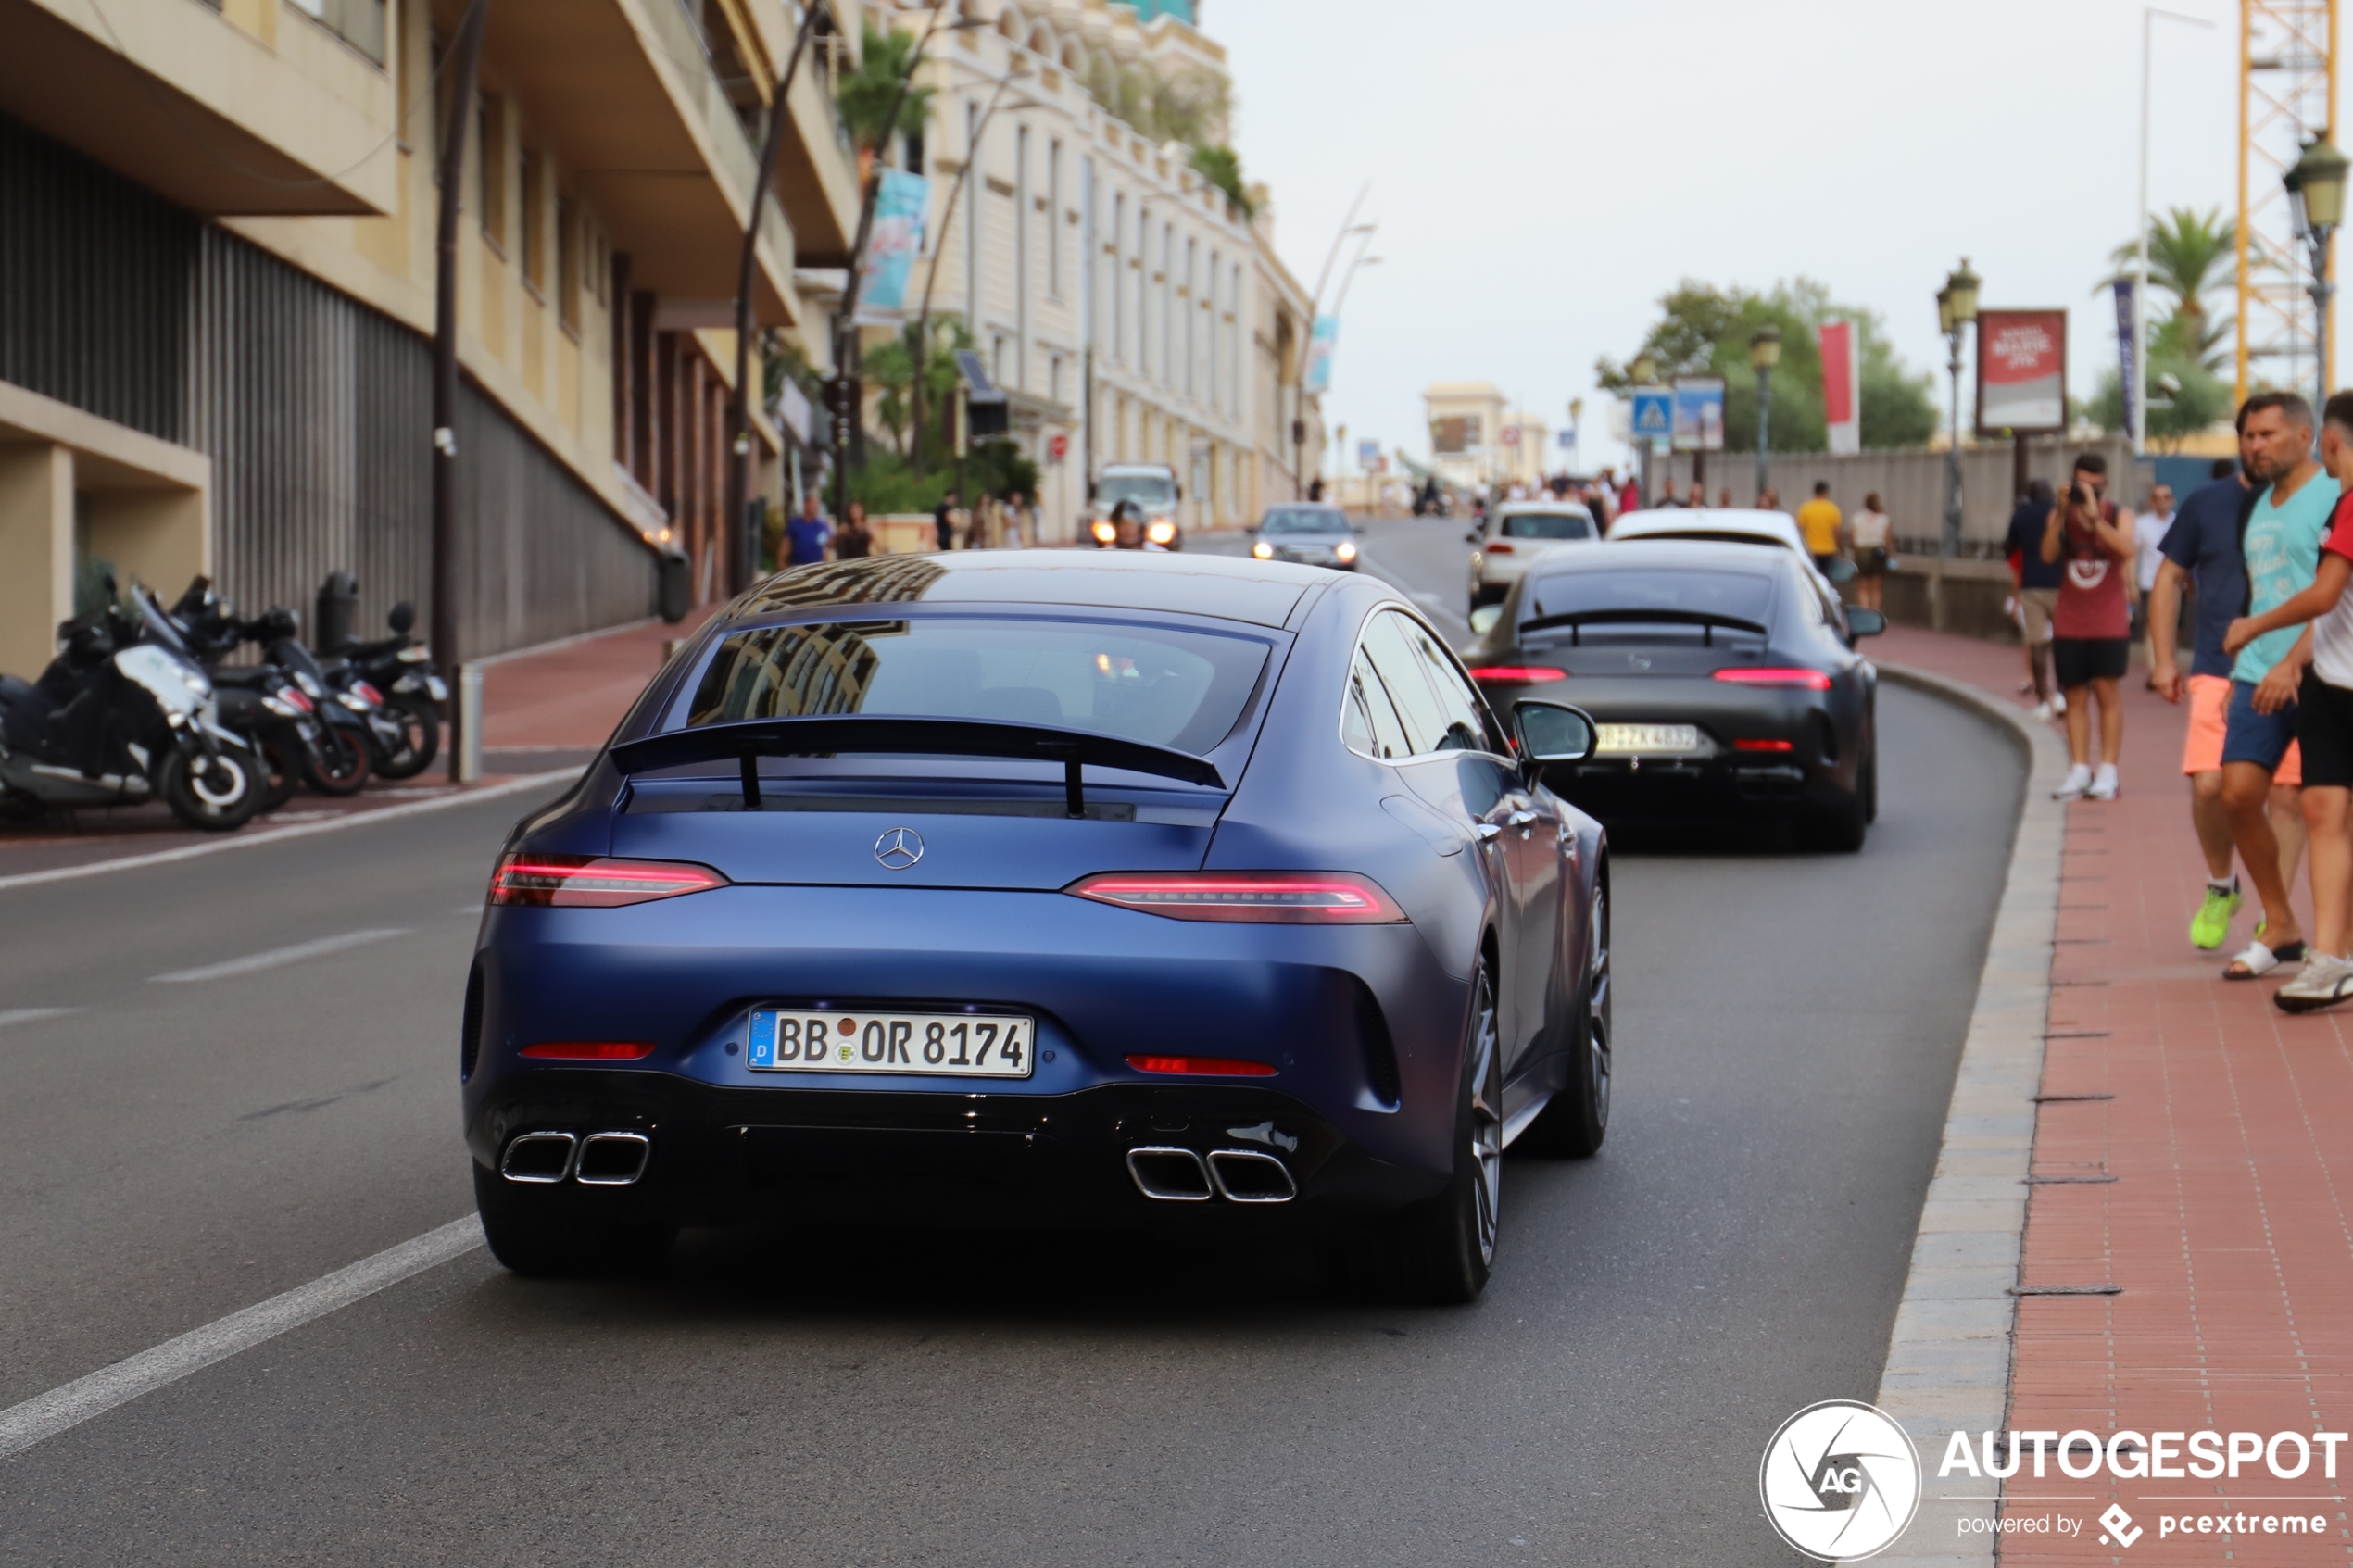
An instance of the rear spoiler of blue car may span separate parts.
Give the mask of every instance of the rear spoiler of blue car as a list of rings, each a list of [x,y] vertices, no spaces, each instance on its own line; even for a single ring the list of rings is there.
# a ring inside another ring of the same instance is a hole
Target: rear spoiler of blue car
[[[1174,749],[1078,730],[1013,722],[868,715],[834,715],[806,718],[749,721],[697,726],[615,745],[610,752],[615,765],[624,775],[732,758],[739,762],[745,807],[755,810],[761,802],[757,759],[762,756],[812,756],[850,753],[979,757],[1062,763],[1069,816],[1084,816],[1081,768],[1088,763],[1222,789],[1225,783],[1215,768],[1203,759]]]

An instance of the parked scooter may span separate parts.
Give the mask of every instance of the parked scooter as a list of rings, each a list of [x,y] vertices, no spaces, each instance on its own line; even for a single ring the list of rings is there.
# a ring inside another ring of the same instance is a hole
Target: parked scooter
[[[276,606],[241,624],[242,635],[260,645],[267,661],[283,671],[314,704],[322,721],[319,768],[308,780],[318,791],[333,797],[356,794],[378,769],[378,759],[406,745],[405,733],[383,714],[380,701],[371,693],[350,690],[335,684],[315,656],[299,639],[299,621],[295,611]]]
[[[138,805],[159,797],[184,823],[205,831],[228,831],[241,826],[261,809],[266,797],[266,767],[244,737],[221,725],[213,683],[150,591],[137,589],[130,608],[112,608],[60,625],[61,652],[35,683],[0,674],[0,808],[23,815],[49,807],[82,808]]]
[[[278,809],[322,766],[321,730],[317,707],[285,671],[271,664],[223,669],[220,662],[242,642],[242,629],[217,596],[208,578],[198,575],[168,613],[194,654],[211,675],[223,727],[246,737],[270,773],[262,810]]]
[[[410,634],[415,622],[414,606],[405,601],[395,605],[386,619],[394,636],[371,643],[347,643],[339,653],[353,673],[381,692],[388,716],[404,726],[408,738],[406,752],[395,760],[378,760],[377,771],[385,778],[401,779],[422,772],[436,757],[440,735],[439,707],[449,695],[445,681],[434,671],[432,648]],[[333,663],[325,665],[331,677],[336,672]]]

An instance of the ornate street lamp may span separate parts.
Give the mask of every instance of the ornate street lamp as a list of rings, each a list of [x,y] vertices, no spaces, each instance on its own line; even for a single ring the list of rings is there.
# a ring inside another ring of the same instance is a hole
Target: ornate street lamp
[[[2323,134],[2305,146],[2297,162],[2284,177],[2300,234],[2307,244],[2311,273],[2309,291],[2315,304],[2316,396],[2313,407],[2316,440],[2320,415],[2328,398],[2330,381],[2329,307],[2334,285],[2330,276],[2331,241],[2342,217],[2348,160]]]
[[[1780,358],[1782,338],[1780,329],[1768,323],[1753,334],[1749,345],[1749,360],[1756,378],[1757,395],[1756,495],[1761,499],[1768,487],[1768,453],[1769,449],[1769,386],[1771,374]]]
[[[1948,447],[1947,482],[1941,553],[1948,557],[1958,555],[1963,516],[1962,479],[1958,455],[1962,421],[1958,386],[1962,362],[1962,344],[1970,324],[1976,320],[1981,281],[1964,257],[1958,269],[1949,275],[1944,287],[1937,295],[1940,328],[1949,343],[1948,367],[1952,404],[1950,442]]]

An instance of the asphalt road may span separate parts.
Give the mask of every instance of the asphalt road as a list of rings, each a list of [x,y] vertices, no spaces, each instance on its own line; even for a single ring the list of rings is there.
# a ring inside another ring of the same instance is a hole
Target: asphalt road
[[[1755,1469],[1774,1425],[1809,1401],[1873,1393],[1999,886],[2022,769],[2011,746],[1981,721],[1894,687],[1883,690],[1882,817],[1860,856],[1801,856],[1723,834],[1662,842],[1617,859],[1618,1081],[1611,1142],[1592,1162],[1508,1161],[1503,1256],[1483,1301],[1466,1310],[1379,1309],[1337,1300],[1288,1252],[765,1231],[690,1236],[661,1279],[600,1285],[518,1281],[477,1249],[0,1460],[0,1560],[15,1562],[661,1562],[1252,1565],[1791,1562],[1758,1516]],[[459,991],[489,852],[521,803],[510,799],[188,862],[0,893],[0,1405],[5,1408],[461,1216],[471,1208],[454,1075]],[[1377,525],[1369,561],[1459,610],[1459,525]],[[299,960],[235,966],[308,944]]]

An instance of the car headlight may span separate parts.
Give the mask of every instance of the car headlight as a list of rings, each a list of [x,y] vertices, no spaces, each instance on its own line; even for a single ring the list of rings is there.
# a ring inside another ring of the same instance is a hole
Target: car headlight
[[[1094,538],[1102,545],[1110,545],[1115,542],[1116,536],[1116,526],[1108,520],[1098,520],[1093,523],[1090,531]]]
[[[1272,559],[1275,554],[1274,547],[1263,540],[1253,544],[1252,553],[1257,559]]]
[[[1354,542],[1343,540],[1336,547],[1334,552],[1336,558],[1341,561],[1352,561],[1356,558],[1358,551]]]
[[[1150,524],[1147,533],[1148,538],[1153,543],[1165,546],[1175,538],[1176,530],[1173,521],[1168,519],[1155,519]]]

